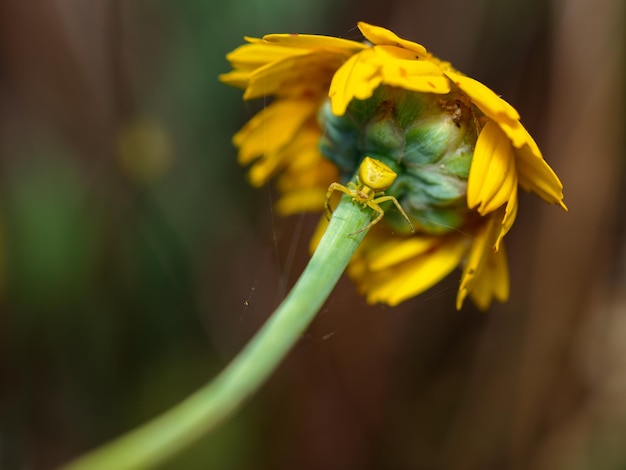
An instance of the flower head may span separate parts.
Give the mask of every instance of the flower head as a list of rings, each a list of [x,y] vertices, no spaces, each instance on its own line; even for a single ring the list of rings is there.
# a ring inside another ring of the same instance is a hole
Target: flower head
[[[542,156],[538,146],[521,123],[518,112],[485,85],[456,71],[451,65],[436,58],[421,45],[398,37],[387,29],[360,22],[358,26],[367,43],[323,36],[272,33],[260,39],[247,38],[247,43],[227,55],[234,70],[220,77],[225,83],[245,89],[244,99],[274,96],[275,100],[256,115],[234,137],[241,164],[250,165],[249,182],[259,187],[275,175],[281,196],[277,209],[285,214],[308,210],[323,210],[326,190],[335,180],[351,178],[367,155],[382,161],[399,175],[387,192],[398,200],[419,231],[410,235],[398,212],[391,211],[385,221],[393,230],[374,230],[364,241],[347,271],[370,302],[395,305],[426,290],[461,264],[463,268],[456,306],[460,308],[468,294],[480,308],[487,308],[494,298],[504,302],[509,296],[508,268],[502,240],[515,221],[518,207],[518,186],[564,208],[561,182]]]

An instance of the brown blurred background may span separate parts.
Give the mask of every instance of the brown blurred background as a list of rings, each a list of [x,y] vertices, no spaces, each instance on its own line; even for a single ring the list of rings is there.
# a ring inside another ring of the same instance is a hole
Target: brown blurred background
[[[400,35],[419,42],[498,92],[519,109],[524,121],[564,183],[568,214],[524,194],[517,223],[507,239],[512,281],[511,301],[484,314],[467,305],[461,313],[453,310],[459,272],[423,295],[396,308],[368,307],[344,279],[307,334],[265,388],[231,422],[164,468],[275,469],[626,469],[626,282],[624,124],[624,2],[617,0],[534,0],[352,1],[224,0],[212,1],[32,0],[0,2],[0,469],[49,469],[139,424],[180,400],[215,374],[235,355],[279,302],[306,262],[308,240],[318,216],[277,217],[271,187],[255,191],[245,184],[245,171],[237,167],[230,137],[258,108],[257,103],[241,103],[241,93],[217,83],[216,75],[229,69],[223,55],[241,43],[242,36],[279,32],[308,32],[359,38],[354,24],[360,19],[391,28]]]

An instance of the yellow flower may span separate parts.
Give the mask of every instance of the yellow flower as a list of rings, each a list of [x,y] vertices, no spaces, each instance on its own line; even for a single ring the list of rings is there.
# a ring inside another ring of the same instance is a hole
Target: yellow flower
[[[456,71],[451,65],[432,56],[422,45],[400,38],[387,29],[360,22],[358,26],[367,43],[316,35],[274,34],[258,39],[247,38],[248,44],[239,47],[227,56],[234,70],[220,77],[225,83],[245,89],[244,99],[274,96],[275,100],[248,122],[234,137],[241,165],[251,164],[250,183],[259,187],[275,175],[281,196],[277,207],[284,215],[306,210],[323,210],[326,188],[341,177],[355,172],[359,161],[374,148],[381,151],[388,164],[418,175],[421,186],[400,176],[389,191],[397,191],[399,200],[419,229],[415,235],[394,235],[388,230],[373,230],[366,238],[347,270],[369,302],[395,305],[426,290],[461,264],[463,268],[456,306],[460,308],[468,294],[479,308],[487,309],[493,300],[506,301],[509,294],[508,268],[502,239],[516,220],[519,186],[566,210],[560,180],[543,158],[538,146],[520,122],[519,112],[485,85]],[[458,146],[444,155],[437,145],[448,145],[449,135],[441,132],[453,132]],[[419,170],[409,155],[409,138],[412,152],[427,162]],[[408,115],[427,127],[427,131],[403,123]],[[354,125],[354,120],[366,115],[376,105],[376,117]],[[425,193],[418,197],[408,193],[407,186]],[[424,210],[423,201],[431,197],[432,205]],[[419,117],[421,110],[428,113],[428,119]],[[426,221],[433,213],[436,223]]]

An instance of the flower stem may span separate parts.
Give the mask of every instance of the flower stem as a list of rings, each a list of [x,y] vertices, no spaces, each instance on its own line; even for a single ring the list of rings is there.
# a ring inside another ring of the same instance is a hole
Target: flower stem
[[[294,287],[260,330],[226,368],[215,378],[177,405],[138,428],[70,463],[64,470],[109,469],[114,468],[118,470],[151,468],[170,459],[216,428],[239,408],[269,377],[309,325],[332,291],[367,231],[355,233],[369,223],[372,214],[371,210],[354,203],[345,195],[336,210],[326,231],[310,261]]]

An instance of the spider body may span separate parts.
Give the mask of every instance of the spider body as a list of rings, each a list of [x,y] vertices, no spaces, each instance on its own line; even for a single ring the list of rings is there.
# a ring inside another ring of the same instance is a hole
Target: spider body
[[[332,214],[329,202],[330,198],[335,191],[339,191],[351,197],[353,202],[361,204],[370,208],[379,214],[378,216],[363,228],[353,233],[359,233],[369,229],[380,221],[384,215],[384,211],[380,206],[381,202],[392,201],[410,226],[412,231],[414,231],[411,221],[394,196],[385,196],[384,191],[390,187],[396,179],[397,175],[389,166],[378,160],[369,157],[365,157],[359,167],[357,175],[357,183],[349,182],[347,186],[335,182],[330,185],[327,192],[325,204],[325,209],[328,220]]]

